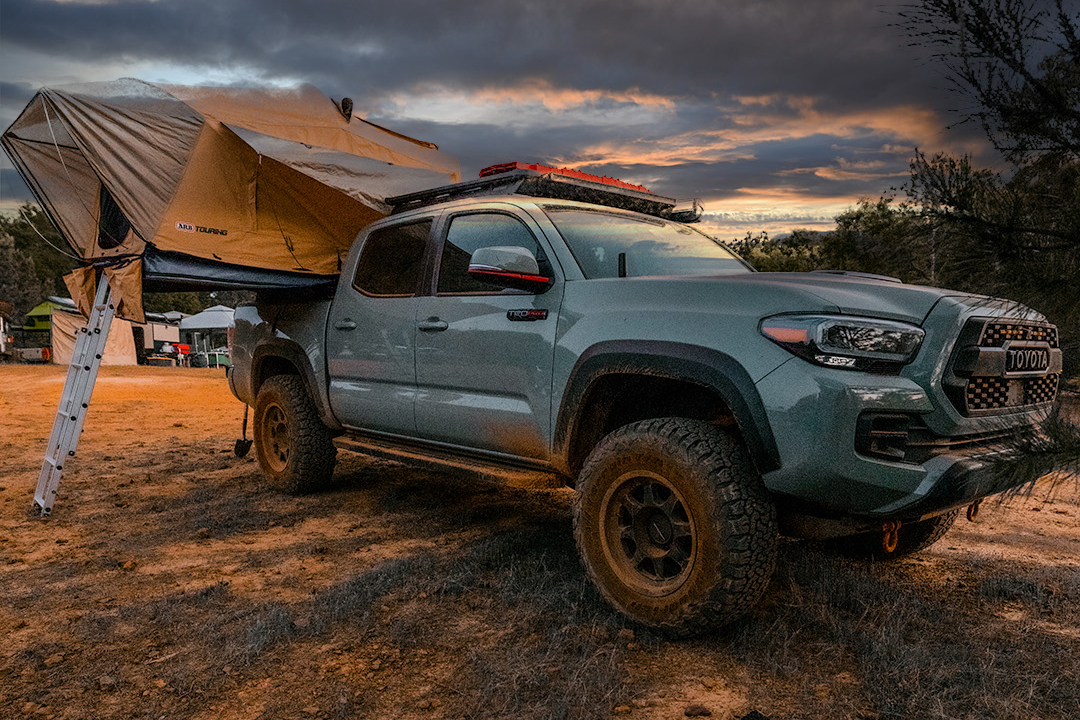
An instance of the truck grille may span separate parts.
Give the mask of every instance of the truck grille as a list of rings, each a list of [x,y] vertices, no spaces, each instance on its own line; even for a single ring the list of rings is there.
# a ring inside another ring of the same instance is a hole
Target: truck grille
[[[1056,398],[1060,374],[1052,374],[1046,376],[1025,381],[1024,390],[1024,404],[1037,404],[1047,402],[1052,402]]]
[[[965,395],[965,406],[960,410],[977,411],[1016,407],[1051,402],[1056,398],[1059,378],[1058,373],[1041,377],[1022,379],[1010,379],[999,377],[975,377],[968,380]]]
[[[945,391],[956,408],[963,416],[973,416],[1025,409],[1051,402],[1056,398],[1060,376],[1061,360],[1057,328],[1047,323],[997,319],[971,319],[963,329],[945,381]]]
[[[968,380],[965,397],[966,399],[965,410],[981,410],[1004,407],[1008,406],[1009,384],[1004,378],[988,377],[978,377]]]
[[[979,343],[979,347],[1001,347],[1008,341],[1018,341],[1047,342],[1050,348],[1058,348],[1058,334],[1056,326],[1045,324],[1036,324],[1016,322],[994,321],[985,324]]]

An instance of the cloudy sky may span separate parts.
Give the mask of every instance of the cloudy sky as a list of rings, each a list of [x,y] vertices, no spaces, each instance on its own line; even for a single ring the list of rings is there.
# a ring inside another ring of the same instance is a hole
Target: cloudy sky
[[[487,165],[512,160],[573,167],[642,184],[663,195],[703,200],[709,227],[724,240],[765,229],[774,234],[798,227],[828,229],[834,216],[863,197],[874,197],[904,182],[913,148],[987,155],[977,128],[944,129],[958,119],[948,111],[959,103],[937,65],[892,25],[903,2],[855,0],[399,0],[377,3],[364,0],[2,0],[0,7],[0,126],[7,128],[39,87],[127,77],[183,84],[287,85],[307,81],[333,97],[351,96],[364,118],[437,144],[460,158],[467,179]],[[28,196],[7,158],[0,159],[0,198],[7,206]]]

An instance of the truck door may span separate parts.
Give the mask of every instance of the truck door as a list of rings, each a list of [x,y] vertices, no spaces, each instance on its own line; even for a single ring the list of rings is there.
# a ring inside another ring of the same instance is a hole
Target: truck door
[[[531,459],[548,460],[551,434],[551,386],[557,318],[563,285],[531,219],[507,205],[507,210],[468,211],[447,216],[430,295],[420,298],[417,319],[417,431],[420,438]],[[481,282],[467,273],[470,256],[479,248],[490,246],[512,246],[528,248],[537,258],[541,274],[555,279],[545,292],[536,294]]]
[[[414,343],[418,294],[424,275],[424,262],[429,244],[432,219],[423,220],[373,230],[364,241],[354,267],[347,264],[330,312],[327,330],[327,353],[330,403],[335,414],[346,427],[390,433],[412,437],[415,433],[414,403],[416,391]]]

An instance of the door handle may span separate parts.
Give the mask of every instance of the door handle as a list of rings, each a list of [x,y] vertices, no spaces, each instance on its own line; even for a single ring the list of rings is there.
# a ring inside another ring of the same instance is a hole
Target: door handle
[[[418,323],[418,329],[427,332],[434,332],[443,331],[449,328],[448,323],[433,317]]]
[[[356,328],[357,324],[353,321],[349,319],[345,319],[335,323],[334,327],[339,330],[352,330]]]

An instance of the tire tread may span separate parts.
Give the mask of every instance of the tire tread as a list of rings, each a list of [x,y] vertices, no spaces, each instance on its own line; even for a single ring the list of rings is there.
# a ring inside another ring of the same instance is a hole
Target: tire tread
[[[615,456],[641,443],[659,443],[665,450],[677,454],[680,465],[696,469],[705,486],[705,491],[717,499],[713,522],[722,526],[723,550],[714,585],[703,598],[686,604],[660,622],[640,621],[673,635],[684,635],[728,623],[751,609],[765,591],[773,575],[778,541],[775,508],[740,442],[734,437],[705,422],[685,418],[672,417],[645,420],[619,428],[604,438],[587,458],[581,473],[582,486]],[[593,582],[614,606],[623,607],[632,603],[612,596],[583,554],[585,568]],[[577,502],[574,511],[574,531],[579,547],[583,547],[582,502]]]

